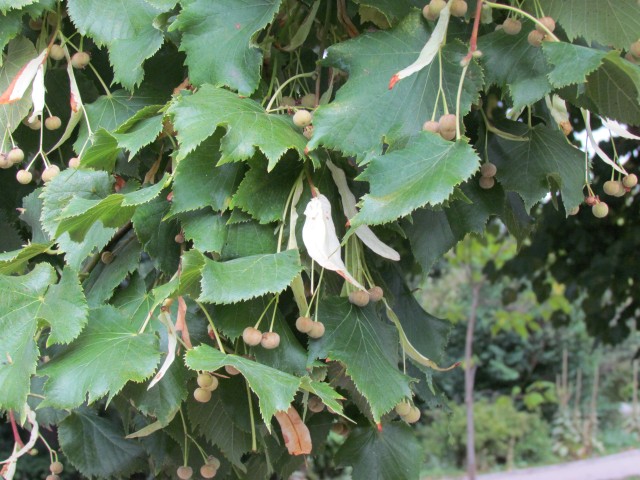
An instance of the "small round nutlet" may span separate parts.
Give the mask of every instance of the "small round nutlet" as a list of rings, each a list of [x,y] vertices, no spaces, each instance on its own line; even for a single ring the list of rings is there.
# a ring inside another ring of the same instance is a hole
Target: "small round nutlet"
[[[452,0],[451,2],[450,11],[451,15],[455,17],[463,17],[466,13],[468,9],[467,1],[463,0]]]
[[[60,173],[60,168],[56,165],[48,165],[50,166],[46,167],[41,176],[42,180],[46,183],[50,181]]]
[[[280,337],[278,333],[274,332],[264,332],[262,336],[260,344],[261,344],[263,348],[268,349],[274,349],[278,347],[280,343]]]
[[[315,94],[311,93],[305,95],[300,99],[300,103],[302,107],[307,108],[315,108],[316,104],[316,98]]]
[[[434,133],[439,133],[440,127],[440,126],[439,122],[431,120],[429,120],[423,123],[422,130],[424,131],[428,131]]]
[[[597,218],[603,218],[607,216],[609,211],[608,205],[604,202],[601,201],[592,206],[592,211],[593,215]]]
[[[521,32],[522,27],[522,23],[518,20],[514,18],[507,18],[503,23],[503,29],[506,34],[511,35],[516,35]]]
[[[90,57],[88,53],[83,51],[80,51],[73,54],[71,58],[71,63],[74,68],[78,69],[82,69],[86,67],[90,62]]]
[[[348,428],[345,424],[341,422],[336,422],[338,423],[334,423],[331,427],[331,430],[335,433],[343,436],[347,434],[348,432]]]
[[[318,413],[324,410],[325,406],[323,402],[320,398],[316,396],[313,396],[309,398],[308,403],[308,408],[311,412]]]
[[[638,179],[636,175],[634,174],[629,174],[622,178],[622,183],[625,188],[631,188],[635,187],[638,183]]]
[[[209,455],[206,461],[207,466],[208,465],[213,465],[216,470],[219,469],[221,464],[219,459],[216,457],[212,455]]]
[[[28,171],[23,169],[24,170],[19,170],[16,174],[16,178],[19,183],[24,185],[29,184],[32,180],[33,176],[32,176],[31,172]]]
[[[11,161],[8,158],[7,154],[1,153],[0,154],[0,168],[4,169],[8,169],[12,167],[13,165]]]
[[[60,480],[60,477],[56,474],[51,474],[46,476],[45,480]]]
[[[365,291],[361,290],[357,290],[350,293],[348,297],[350,303],[357,306],[361,307],[365,307],[369,303],[370,299],[369,293]]]
[[[69,159],[68,163],[68,167],[71,168],[78,168],[80,165],[80,159],[77,157],[73,157]]]
[[[104,251],[101,255],[101,259],[102,263],[106,264],[110,264],[113,261],[114,257],[113,253],[112,252],[107,250],[108,251]]]
[[[225,368],[226,373],[231,376],[235,376],[240,374],[240,372],[236,367],[229,365],[225,365],[224,370]]]
[[[288,96],[283,96],[281,100],[280,105],[284,107],[291,107],[295,106],[296,102],[295,101],[292,97]]]
[[[532,30],[528,35],[527,39],[529,44],[532,46],[536,47],[540,47],[544,38],[544,34],[537,30]]]
[[[49,57],[57,61],[62,60],[65,56],[64,50],[61,46],[57,44],[53,44],[51,47],[49,54]]]
[[[61,119],[57,116],[51,116],[45,119],[45,127],[46,129],[51,131],[56,130],[60,128],[62,124]]]
[[[411,424],[415,423],[419,420],[421,416],[421,412],[420,411],[417,407],[413,406],[412,405],[410,412],[406,415],[402,417],[406,422]]]
[[[60,462],[59,461],[55,461],[50,464],[49,469],[52,474],[58,474],[62,473],[64,469],[64,465]]]
[[[481,176],[479,180],[479,186],[483,189],[491,189],[495,185],[495,181],[493,177],[487,177]]]
[[[598,200],[595,196],[591,195],[585,197],[585,204],[589,206],[591,206],[595,205],[598,201]]]
[[[210,479],[215,477],[217,473],[217,468],[213,465],[205,464],[200,467],[200,475],[205,479]]]
[[[568,215],[573,216],[578,214],[580,210],[580,208],[581,207],[578,206],[574,207],[568,211],[567,212]]]
[[[23,161],[25,157],[23,150],[17,147],[13,147],[7,154],[6,159],[13,165],[14,165]]]
[[[325,331],[325,327],[323,323],[319,321],[314,321],[313,324],[312,328],[308,333],[308,337],[316,339],[320,338],[324,335]]]
[[[625,195],[627,191],[622,182],[622,181],[619,180],[615,182],[618,184],[618,188],[617,193],[613,196],[620,197],[621,197]]]
[[[296,321],[295,326],[296,324],[296,329],[302,333],[306,333],[310,332],[313,327],[314,322],[310,317],[304,316],[300,316]]]
[[[422,12],[423,17],[427,20],[431,21],[435,21],[439,16],[439,14],[435,15],[431,13],[430,6],[430,4],[428,4],[423,7]]]
[[[480,169],[480,172],[483,177],[493,177],[497,174],[497,169],[496,165],[490,162],[487,162],[482,165]]]
[[[404,417],[408,415],[411,412],[412,408],[411,404],[405,401],[398,403],[395,408],[396,413],[401,416]]]
[[[188,466],[180,466],[177,470],[177,475],[180,480],[189,480],[192,478],[193,472],[192,468]]]
[[[368,290],[370,301],[374,302],[378,302],[379,301],[383,298],[384,294],[382,288],[378,286],[375,286]]]
[[[197,383],[199,387],[207,389],[208,388],[213,384],[214,380],[215,377],[208,373],[200,373],[197,378]]]
[[[244,342],[249,346],[256,346],[260,344],[262,340],[263,336],[262,332],[256,328],[252,327],[246,327],[243,332],[242,337]]]
[[[446,4],[447,3],[443,0],[431,0],[427,7],[430,19],[433,18],[437,18],[440,14],[441,11],[445,8]]]
[[[210,401],[212,396],[212,392],[209,390],[201,387],[194,389],[194,396],[195,400],[201,403],[206,403]]]
[[[549,31],[554,32],[556,25],[555,21],[552,17],[546,16],[538,19],[540,23],[544,25]],[[535,29],[543,34],[547,32],[538,24],[537,23]]]
[[[298,127],[302,128],[307,126],[311,124],[312,120],[312,115],[309,111],[305,110],[298,110],[293,116],[293,123]]]
[[[621,186],[618,182],[613,180],[609,180],[604,183],[603,187],[603,191],[608,195],[613,196],[617,196],[619,192]]]

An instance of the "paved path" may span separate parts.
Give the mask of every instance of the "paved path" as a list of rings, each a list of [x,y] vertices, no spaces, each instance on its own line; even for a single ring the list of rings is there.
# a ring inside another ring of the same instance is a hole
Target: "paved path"
[[[499,473],[479,475],[477,480],[627,480],[633,478],[640,478],[640,449],[606,456],[571,462],[563,464],[525,469]],[[465,476],[458,480],[464,480]]]

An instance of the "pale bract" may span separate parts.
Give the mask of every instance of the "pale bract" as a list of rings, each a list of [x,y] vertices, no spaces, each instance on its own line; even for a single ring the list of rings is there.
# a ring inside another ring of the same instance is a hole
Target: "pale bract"
[[[416,61],[402,70],[396,73],[391,79],[389,85],[389,89],[392,89],[395,84],[400,80],[409,76],[421,70],[432,62],[445,40],[450,16],[450,6],[451,2],[448,2],[445,7],[441,10],[437,24],[430,37],[420,53]]]
[[[582,109],[583,117],[585,121],[585,126],[589,142],[600,159],[609,165],[616,170],[625,175],[627,174],[626,170],[621,166],[614,161],[600,148],[598,143],[595,139],[591,128],[590,121],[591,112],[587,110]]]
[[[325,269],[337,272],[351,284],[362,290],[366,290],[348,271],[341,257],[341,249],[331,214],[331,205],[328,198],[318,192],[316,197],[312,198],[307,205],[304,213],[306,217],[302,232],[303,242],[310,257]]]
[[[607,128],[611,132],[612,136],[622,137],[623,138],[633,140],[640,140],[640,137],[629,132],[623,125],[616,121],[606,118],[602,118],[603,126]]]
[[[21,100],[29,86],[32,86],[32,93],[33,111],[28,122],[33,122],[37,116],[41,115],[44,108],[45,98],[44,73],[44,63],[48,54],[48,48],[41,52],[39,56],[31,60],[25,64],[13,79],[8,87],[0,96],[0,104],[6,104],[15,102]]]
[[[344,171],[327,159],[326,164],[330,170],[334,181],[342,198],[343,212],[349,221],[358,213],[356,206],[356,199],[348,186]],[[356,228],[354,232],[367,247],[377,254],[385,258],[395,261],[401,260],[398,252],[380,240],[370,228],[364,224]]]

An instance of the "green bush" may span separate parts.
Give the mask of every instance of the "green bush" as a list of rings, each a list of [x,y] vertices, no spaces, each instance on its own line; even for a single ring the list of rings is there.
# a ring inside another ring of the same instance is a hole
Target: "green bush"
[[[493,401],[481,399],[475,403],[475,422],[477,461],[481,470],[486,470],[501,466],[511,466],[523,464],[548,462],[552,458],[549,425],[535,413],[520,411],[516,409],[511,398],[502,396]],[[431,413],[421,432],[423,443],[427,452],[427,469],[445,469],[449,467],[463,468],[466,454],[466,414],[464,405],[453,405],[450,413],[440,410]]]

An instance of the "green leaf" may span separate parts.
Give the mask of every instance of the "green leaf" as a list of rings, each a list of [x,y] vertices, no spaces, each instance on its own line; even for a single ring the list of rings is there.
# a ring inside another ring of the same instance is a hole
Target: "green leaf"
[[[179,290],[181,295],[188,295],[193,298],[197,298],[200,296],[201,292],[200,284],[202,276],[202,270],[204,266],[206,258],[199,250],[190,250],[183,253],[181,260],[181,267],[182,269],[179,282]]]
[[[216,262],[206,259],[202,274],[202,293],[199,300],[210,303],[232,303],[253,298],[269,293],[277,293],[285,289],[302,269],[300,262],[298,250],[287,250],[280,253],[248,256],[225,262]]]
[[[547,61],[554,66],[548,76],[551,83],[555,88],[559,88],[569,85],[579,83],[585,83],[587,79],[587,75],[598,68],[602,63],[603,58],[606,56],[606,52],[563,42],[543,42],[542,49]]]
[[[25,65],[29,61],[38,55],[31,41],[23,37],[19,37],[9,42],[7,52],[8,52],[0,69],[0,92],[4,92],[9,86],[17,74]],[[12,132],[19,126],[22,119],[26,117],[32,104],[30,92],[30,87],[21,100],[13,103],[0,105],[0,131],[4,132],[7,131]],[[3,136],[3,140],[0,144],[0,148],[7,149],[10,145],[5,145],[5,141]]]
[[[362,309],[351,305],[345,298],[332,298],[321,301],[317,318],[324,323],[326,331],[324,336],[317,340],[311,340],[309,347],[309,359],[325,358],[342,362],[346,368],[346,374],[350,376],[359,390],[369,402],[375,423],[379,422],[381,417],[404,398],[412,396],[409,386],[410,379],[401,373],[397,367],[397,351],[389,351],[388,346],[393,345],[397,348],[397,331],[391,326],[381,321],[377,315],[374,305]],[[375,381],[372,381],[372,374],[375,374]]]
[[[270,254],[277,249],[277,239],[272,225],[260,225],[256,222],[246,222],[244,223],[232,224],[228,225],[226,238],[221,256],[222,260],[227,260],[242,257],[264,254]]]
[[[133,232],[129,232],[128,236],[122,240],[122,246],[117,248],[112,254],[112,261],[107,264],[100,262],[93,268],[88,278],[84,281],[83,286],[90,306],[97,306],[108,300],[112,295],[114,290],[126,277],[131,272],[137,269],[139,265],[141,251],[141,247]]]
[[[25,12],[18,10],[12,10],[0,16],[0,50],[4,52],[4,47],[15,37],[20,34],[22,27],[22,18]],[[2,66],[3,59],[0,56],[0,66]],[[0,91],[4,91],[4,86]]]
[[[588,42],[594,42],[620,49],[626,49],[637,40],[640,29],[640,11],[636,0],[541,0],[540,4],[546,15],[552,16],[563,28],[571,41],[579,37],[583,38]]]
[[[40,320],[45,322],[51,330],[47,343],[67,343],[77,337],[87,321],[87,305],[77,277],[77,273],[70,268],[64,269],[60,282],[56,285],[56,275],[54,269],[46,263],[41,263],[25,276],[0,276],[0,288],[4,292],[0,299],[0,335],[3,339],[2,358],[0,365],[0,381],[4,387],[0,391],[0,404],[6,409],[22,410],[29,388],[30,376],[35,373],[38,350],[34,337]]]
[[[71,20],[82,34],[91,36],[99,45],[108,45],[110,61],[114,69],[115,80],[132,91],[142,80],[144,75],[143,62],[159,50],[164,40],[162,32],[154,27],[152,20],[163,11],[142,0],[129,0],[125,5],[118,2],[97,2],[93,0],[69,0],[67,7]]]
[[[43,229],[43,227],[40,221],[43,203],[42,199],[40,196],[42,189],[36,189],[28,195],[22,198],[22,204],[23,210],[20,215],[20,219],[30,227],[31,231],[31,243],[38,243],[45,244],[51,242],[51,238],[49,236]]]
[[[269,161],[268,171],[272,170],[285,152],[290,149],[295,149],[302,158],[305,154],[306,139],[302,134],[301,130],[295,127],[290,116],[282,114],[269,114],[255,101],[249,98],[243,98],[229,91],[204,84],[195,94],[182,96],[167,110],[173,117],[180,148],[177,160],[183,159],[200,144],[214,133],[218,126],[224,126],[227,134],[222,138],[220,163],[236,162],[249,159],[255,155],[257,146]]]
[[[205,404],[190,399],[187,404],[187,411],[190,422],[195,428],[198,433],[206,438],[208,442],[219,447],[226,457],[237,467],[244,469],[246,468],[241,460],[243,455],[251,450],[251,434],[240,427],[237,422],[230,405],[225,402],[219,389],[212,393],[212,399]],[[246,390],[243,389],[235,393],[241,398],[246,398]],[[226,381],[223,387],[227,389],[232,386]]]
[[[104,128],[100,128],[91,136],[91,143],[82,155],[81,163],[83,168],[88,168],[104,170],[110,172],[113,170],[120,151],[117,140]]]
[[[65,455],[82,474],[89,477],[112,478],[144,470],[147,465],[144,450],[137,442],[125,439],[125,434],[120,425],[106,418],[100,417],[94,412],[88,409],[82,409],[73,411],[58,427],[58,436],[60,445]]]
[[[352,225],[385,223],[409,214],[414,210],[427,204],[436,205],[447,199],[453,192],[455,186],[461,183],[476,171],[479,165],[479,158],[471,146],[462,140],[454,143],[446,141],[439,136],[428,132],[424,132],[410,140],[406,147],[373,158],[364,173],[359,176],[358,180],[367,180],[370,184],[370,193],[363,197],[361,210],[351,222]],[[399,170],[398,165],[403,165]]]
[[[394,264],[389,266],[384,273],[384,278],[394,300],[392,306],[394,312],[398,317],[404,331],[412,345],[423,355],[437,363],[439,363],[443,357],[453,325],[448,321],[435,317],[424,310],[420,305],[407,285],[401,268]],[[415,363],[420,369],[422,365]]]
[[[388,89],[389,82],[394,74],[414,62],[430,35],[429,29],[420,12],[412,12],[393,30],[363,34],[352,40],[337,44],[329,48],[323,64],[344,70],[349,74],[349,80],[338,90],[335,100],[318,108],[314,115],[314,133],[308,145],[310,151],[322,145],[365,160],[383,151],[383,142],[392,145],[398,139],[418,133],[425,121],[431,119],[435,108],[435,118],[443,114],[442,97],[437,103],[440,72],[438,59],[417,73],[399,82],[392,90]],[[453,40],[442,49],[442,78],[449,111],[456,111],[455,102],[462,69],[459,62],[467,54],[467,47]],[[476,100],[483,83],[482,72],[473,61],[469,67],[463,87],[460,105],[460,115],[464,117]]]
[[[483,53],[481,60],[484,67],[487,83],[497,85],[508,90],[513,102],[513,108],[517,110],[527,105],[533,104],[552,91],[552,87],[547,76],[551,68],[546,63],[542,49],[531,46],[527,40],[529,30],[525,28],[517,35],[509,35],[500,30],[480,37],[478,41],[478,47]]]
[[[91,198],[73,197],[60,213],[59,211],[56,219],[59,223],[56,232],[56,237],[65,232],[69,232],[72,240],[81,241],[95,223],[100,222],[106,227],[121,227],[130,220],[138,206],[148,203],[158,196],[165,186],[168,179],[168,173],[157,184],[125,194],[118,193],[109,195],[103,198]],[[72,172],[68,175],[74,175],[74,170],[66,170]]]
[[[163,130],[163,114],[155,114],[158,110],[158,106],[149,106],[138,112],[137,117],[144,110],[145,116],[132,125],[127,124],[125,129],[123,125],[113,135],[117,141],[119,146],[129,151],[131,156],[135,155],[145,146],[154,141]]]
[[[161,271],[168,274],[172,274],[177,270],[180,254],[180,246],[175,240],[176,235],[181,231],[176,219],[162,220],[168,213],[172,204],[166,200],[167,189],[158,196],[148,203],[138,206],[132,218],[133,227],[144,251],[148,253]]]
[[[184,233],[185,238],[192,241],[195,249],[205,252],[213,252],[220,253],[227,238],[227,218],[212,211],[208,208],[193,212],[188,212],[180,215],[180,220]]]
[[[301,164],[294,160],[282,160],[270,173],[260,164],[263,162],[252,162],[252,166],[245,176],[232,200],[232,207],[237,207],[248,213],[262,224],[282,220],[285,206],[295,182],[301,171]]]
[[[411,12],[412,7],[421,7],[422,5],[418,2],[414,2],[410,0],[353,0],[361,6],[359,10],[361,17],[363,14],[363,7],[367,7],[373,9],[383,15],[389,24],[393,25],[402,19]]]
[[[112,179],[106,172],[99,172],[80,170],[68,169],[63,171],[48,183],[43,190],[41,196],[43,200],[41,219],[44,230],[54,237],[59,226],[61,212],[74,200],[100,200],[107,197],[111,193]],[[108,237],[107,242],[116,229],[107,229],[99,225],[93,224],[92,229]],[[68,241],[73,241],[67,234]]]
[[[497,136],[492,137],[489,144],[491,161],[499,168],[496,178],[505,190],[516,192],[523,198],[527,211],[550,191],[550,180],[559,185],[566,211],[583,203],[584,167],[584,153],[571,145],[559,130],[538,125],[529,131],[527,142],[505,140]]]
[[[352,476],[354,480],[411,480],[419,478],[423,455],[423,449],[409,426],[400,421],[385,425],[380,433],[374,426],[354,428],[336,454],[335,461],[341,465],[349,465],[353,467]]]
[[[482,233],[490,216],[501,214],[504,200],[504,193],[498,185],[488,191],[480,188],[476,179],[471,179],[462,189],[465,196],[471,200],[471,204],[459,199],[453,200],[440,210],[434,210],[429,208],[419,209],[411,215],[411,221],[407,220],[402,225],[411,244],[413,255],[420,265],[424,273],[428,273],[436,261],[469,233]]]
[[[625,123],[640,125],[640,67],[618,56],[617,52],[611,52],[604,57],[602,66],[589,75],[587,84],[586,93],[590,100],[594,103],[598,113]]]
[[[123,395],[131,400],[132,404],[140,411],[145,414],[156,418],[164,425],[168,424],[189,394],[187,388],[188,372],[180,360],[176,359],[161,380],[155,385],[151,389],[147,389],[147,383],[130,383],[123,389]]]
[[[19,250],[0,253],[0,274],[6,275],[24,270],[30,260],[39,255],[45,252],[51,248],[53,244],[32,243]]]
[[[247,381],[250,387],[258,397],[261,415],[268,428],[272,417],[277,411],[286,411],[289,407],[300,384],[300,379],[291,375],[242,357],[234,355],[226,355],[220,351],[206,345],[201,345],[189,351],[186,356],[186,364],[193,370],[215,371],[224,366],[229,365],[234,367],[240,371]]]
[[[37,0],[0,0],[0,10],[4,15],[8,10],[15,9],[20,9],[28,5],[32,4]]]
[[[175,22],[171,25],[170,30],[179,30],[182,34],[180,49],[186,53],[190,80],[197,85],[209,83],[219,86],[227,86],[238,91],[240,95],[249,96],[256,90],[260,77],[260,68],[262,64],[262,52],[253,42],[255,34],[266,26],[274,17],[280,7],[280,0],[245,0],[241,2],[234,0],[219,0],[212,2],[205,0],[193,0],[183,3],[183,7]],[[213,47],[216,55],[211,55]]]
[[[163,104],[166,99],[161,95],[143,88],[137,91],[134,95],[124,90],[119,90],[112,92],[110,96],[101,96],[95,102],[85,105],[86,114],[92,129],[96,133],[101,127],[108,132],[112,132],[116,130],[143,108],[150,105],[154,105]],[[86,123],[82,121],[77,139],[73,147],[76,152],[80,152],[87,141],[89,136]]]
[[[81,404],[87,399],[90,404],[107,394],[110,400],[129,381],[141,382],[153,373],[159,360],[158,340],[154,335],[147,333],[138,333],[128,318],[112,306],[103,306],[89,311],[90,321],[78,338],[66,349],[54,357],[38,371],[38,375],[45,375],[49,377],[45,385],[46,399],[42,405],[63,408],[73,408]]]
[[[194,210],[210,206],[215,210],[222,211],[227,209],[234,191],[242,178],[245,167],[241,164],[228,164],[218,165],[220,158],[220,135],[217,134],[203,141],[198,147],[183,158],[178,164],[174,176],[172,206],[171,210],[172,214]]]
[[[122,312],[124,316],[128,317],[133,325],[142,325],[148,313],[153,308],[153,296],[147,289],[142,277],[137,272],[130,276],[128,285],[124,288],[119,288],[114,295],[111,302],[116,307]]]

